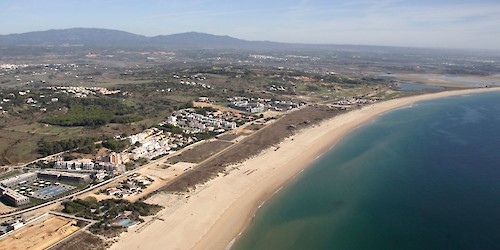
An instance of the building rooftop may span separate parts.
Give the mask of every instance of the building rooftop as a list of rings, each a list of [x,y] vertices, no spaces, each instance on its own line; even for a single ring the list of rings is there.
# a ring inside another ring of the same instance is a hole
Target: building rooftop
[[[14,182],[19,182],[29,178],[36,177],[37,174],[35,173],[25,173],[23,174],[22,174],[5,179],[1,181],[0,180],[0,185],[7,186]]]

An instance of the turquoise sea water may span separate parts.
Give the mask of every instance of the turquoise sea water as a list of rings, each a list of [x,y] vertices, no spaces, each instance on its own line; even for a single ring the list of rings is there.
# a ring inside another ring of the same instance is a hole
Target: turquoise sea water
[[[424,102],[383,115],[374,122],[358,128],[295,180],[259,209],[250,226],[232,248],[237,250],[256,249],[500,249],[500,93],[487,93],[468,96],[446,98]]]

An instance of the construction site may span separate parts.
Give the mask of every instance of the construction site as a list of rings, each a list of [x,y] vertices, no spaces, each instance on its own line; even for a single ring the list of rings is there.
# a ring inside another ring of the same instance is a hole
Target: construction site
[[[72,219],[54,215],[46,214],[39,219],[29,224],[22,228],[0,238],[0,250],[40,250],[48,248],[76,232],[81,228],[77,226],[77,221]]]

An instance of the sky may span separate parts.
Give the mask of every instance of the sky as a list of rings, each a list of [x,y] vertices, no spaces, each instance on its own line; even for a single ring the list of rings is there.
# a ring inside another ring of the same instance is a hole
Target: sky
[[[23,32],[82,27],[115,29],[148,36],[163,35],[194,31],[220,35],[227,35],[245,40],[299,43],[377,45],[440,48],[467,48],[500,50],[500,0],[353,0],[349,1],[331,0],[163,0],[0,0],[0,34],[25,33]]]

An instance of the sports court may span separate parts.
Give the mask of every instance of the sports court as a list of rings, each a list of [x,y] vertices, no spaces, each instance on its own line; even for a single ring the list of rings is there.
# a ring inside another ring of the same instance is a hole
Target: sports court
[[[65,192],[73,189],[77,187],[75,187],[70,185],[60,184],[58,185],[54,185],[48,186],[38,190],[33,193],[32,197],[44,200],[49,199]]]

